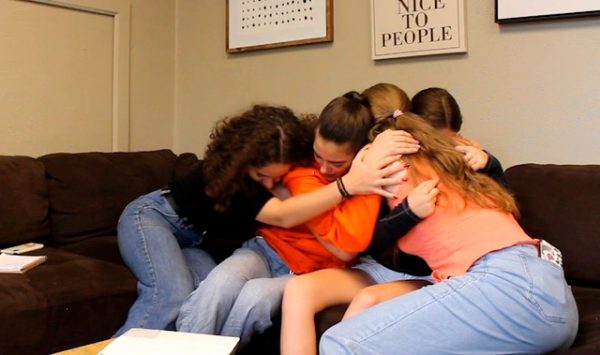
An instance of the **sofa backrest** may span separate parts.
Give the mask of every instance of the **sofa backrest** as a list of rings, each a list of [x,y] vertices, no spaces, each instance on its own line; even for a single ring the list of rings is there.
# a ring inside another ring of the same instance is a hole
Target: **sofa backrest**
[[[115,235],[118,218],[126,205],[139,196],[166,185],[173,173],[177,157],[171,150],[159,150],[158,151],[136,152],[88,153],[57,153],[43,156],[37,159],[45,166],[47,178],[50,206],[50,224],[53,241],[60,244],[70,243],[97,236]]]
[[[562,251],[566,276],[570,283],[576,285],[600,285],[600,279],[600,217],[600,165],[560,165],[522,164],[507,169],[506,176],[518,202],[521,215],[520,222],[527,233],[534,238],[545,239]]]
[[[48,236],[50,230],[48,220],[48,193],[43,164],[34,158],[22,156],[0,156],[0,246],[4,247],[42,239]]]

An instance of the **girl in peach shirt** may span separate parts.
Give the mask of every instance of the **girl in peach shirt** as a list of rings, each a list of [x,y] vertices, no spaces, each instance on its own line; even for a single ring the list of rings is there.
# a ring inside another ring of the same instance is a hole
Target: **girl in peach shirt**
[[[398,247],[425,260],[432,269],[433,284],[408,293],[401,282],[392,282],[360,289],[361,280],[346,283],[345,288],[336,283],[336,290],[348,290],[353,283],[355,295],[343,321],[323,333],[320,344],[320,354],[371,353],[376,354],[491,353],[543,353],[569,347],[576,336],[578,320],[577,307],[560,265],[539,257],[539,242],[527,236],[515,220],[516,208],[513,198],[498,184],[488,177],[477,173],[468,167],[461,153],[455,150],[453,140],[412,114],[404,114],[389,122],[394,129],[407,131],[421,143],[419,152],[401,157],[407,165],[407,180],[398,188],[397,195],[401,198],[408,195],[419,183],[431,179],[439,179],[439,192],[434,211],[398,242]],[[410,275],[397,274],[397,280],[410,279]]]

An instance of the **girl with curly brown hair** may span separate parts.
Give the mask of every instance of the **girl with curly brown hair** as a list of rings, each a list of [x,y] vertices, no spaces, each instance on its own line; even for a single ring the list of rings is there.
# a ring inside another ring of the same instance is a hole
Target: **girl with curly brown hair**
[[[204,248],[219,238],[243,241],[252,237],[262,223],[285,227],[295,226],[326,211],[341,201],[342,197],[335,183],[301,196],[282,200],[274,196],[277,184],[293,165],[311,161],[313,132],[309,124],[300,120],[289,108],[257,105],[242,114],[219,121],[213,130],[203,161],[199,161],[186,176],[173,179],[167,187],[142,196],[128,205],[121,216],[118,226],[118,239],[121,255],[138,280],[138,297],[129,312],[128,319],[115,335],[119,335],[131,328],[171,329],[183,301],[216,264]],[[343,178],[348,191],[354,194],[376,193],[387,194],[381,187],[392,180],[381,178],[389,173],[389,169],[369,169],[358,161]]]

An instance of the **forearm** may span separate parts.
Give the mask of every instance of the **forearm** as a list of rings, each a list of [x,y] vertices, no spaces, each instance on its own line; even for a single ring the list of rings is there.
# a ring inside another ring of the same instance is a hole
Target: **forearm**
[[[334,182],[313,191],[297,195],[284,200],[277,198],[270,199],[262,208],[256,218],[260,222],[284,228],[290,228],[308,221],[317,216],[328,211],[342,201],[342,197],[335,182]]]
[[[486,152],[488,155],[488,161],[486,165],[480,172],[484,173],[506,188],[508,188],[508,182],[505,176],[503,167],[498,159],[486,150]]]
[[[407,199],[404,199],[401,203],[388,214],[378,220],[375,229],[371,243],[367,249],[366,253],[374,256],[378,255],[388,248],[395,245],[398,239],[408,233],[408,231],[422,220],[410,210]]]

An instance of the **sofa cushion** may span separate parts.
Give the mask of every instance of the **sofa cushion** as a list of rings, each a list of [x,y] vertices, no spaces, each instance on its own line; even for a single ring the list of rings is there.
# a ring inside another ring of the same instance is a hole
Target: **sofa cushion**
[[[29,255],[48,255],[48,261],[22,274],[0,274],[0,335],[0,352],[10,354],[45,354],[109,338],[124,321],[129,308],[136,296],[136,280],[125,266],[90,258],[54,248],[46,248],[29,253]]]
[[[600,219],[597,214],[600,209],[600,165],[556,165],[524,164],[511,167],[506,172],[506,176],[518,202],[521,214],[520,223],[528,234],[533,237],[547,240],[562,251],[566,277],[572,285],[598,285],[600,278],[600,257],[596,254],[600,247],[600,239],[598,235],[600,228]]]
[[[124,263],[119,250],[118,241],[115,235],[110,235],[108,236],[95,237],[64,245],[61,249],[74,253],[101,260],[124,265]]]
[[[172,173],[177,156],[169,150],[144,152],[82,153],[60,153],[47,155],[39,158],[44,164],[48,175],[51,226],[53,239],[58,243],[74,242],[98,236],[115,235],[116,225],[121,212],[128,203],[139,196],[166,185]]]
[[[49,235],[48,211],[48,195],[44,167],[42,163],[33,158],[21,156],[0,156],[0,246],[4,247],[44,238]]]

